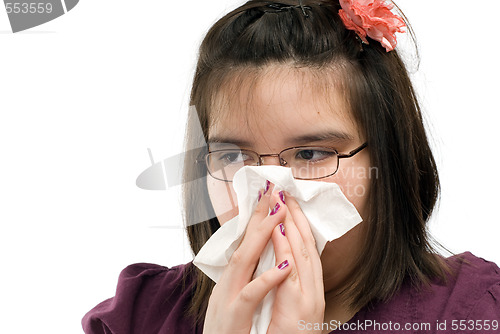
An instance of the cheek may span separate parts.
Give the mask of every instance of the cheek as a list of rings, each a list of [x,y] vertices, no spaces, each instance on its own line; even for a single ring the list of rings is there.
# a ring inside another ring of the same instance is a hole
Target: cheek
[[[238,215],[237,199],[231,183],[217,180],[207,176],[207,187],[210,198],[211,203],[215,213],[221,225]]]
[[[367,201],[369,193],[371,181],[371,177],[374,177],[375,171],[369,167],[368,163],[360,163],[351,159],[345,159],[341,164],[339,169],[335,175],[328,179],[328,182],[334,182],[338,184],[346,197],[356,208],[364,221],[367,217]]]

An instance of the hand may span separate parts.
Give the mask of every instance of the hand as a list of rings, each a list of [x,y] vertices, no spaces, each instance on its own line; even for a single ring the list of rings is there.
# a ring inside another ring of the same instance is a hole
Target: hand
[[[248,224],[243,240],[232,256],[218,283],[216,284],[210,297],[204,325],[203,334],[248,334],[251,330],[253,314],[256,308],[270,290],[277,286],[289,276],[292,271],[292,266],[287,266],[282,269],[272,268],[253,280],[252,277],[260,256],[272,235],[278,233],[281,238],[280,259],[286,260],[283,256],[292,256],[291,252],[287,253],[286,240],[279,231],[279,224],[286,220],[287,214],[286,206],[279,202],[280,208],[273,214],[269,214],[269,206],[273,201],[273,209],[279,199],[275,193],[271,201],[271,197],[273,185],[268,190],[261,198]],[[293,293],[297,293],[296,283],[292,283],[286,286],[285,292],[291,289]],[[282,304],[286,300],[282,296]],[[276,324],[282,325],[283,321]]]
[[[272,319],[267,333],[306,333],[303,329],[299,331],[299,321],[305,321],[305,323],[322,323],[324,319],[325,304],[322,265],[310,227],[309,223],[295,199],[285,194],[284,198],[286,203],[282,208],[285,214],[285,238],[277,227],[273,232],[272,239],[275,250],[277,263],[287,258],[292,271],[283,282],[278,286],[272,314]],[[270,204],[276,201],[281,204],[284,203],[274,193]],[[307,332],[308,333],[322,333],[322,330]]]

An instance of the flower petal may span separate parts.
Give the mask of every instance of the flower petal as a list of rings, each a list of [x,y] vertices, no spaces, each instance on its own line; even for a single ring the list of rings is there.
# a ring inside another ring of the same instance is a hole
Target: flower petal
[[[355,31],[364,42],[368,43],[366,36],[367,36],[381,43],[385,48],[387,52],[393,50],[397,44],[395,32],[403,33],[406,26],[402,18],[392,13],[394,6],[392,3],[387,3],[383,0],[338,0],[342,8],[339,11],[339,15],[347,29]]]

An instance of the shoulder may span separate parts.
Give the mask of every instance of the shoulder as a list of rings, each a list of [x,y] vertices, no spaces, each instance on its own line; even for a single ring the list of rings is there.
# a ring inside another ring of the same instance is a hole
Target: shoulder
[[[500,268],[494,263],[475,256],[469,252],[465,252],[445,259],[451,270],[446,281],[434,280],[429,287],[424,287],[420,290],[410,292],[428,311],[423,312],[421,309],[421,315],[434,318],[439,317],[443,320],[447,319],[452,320],[468,320],[475,314],[479,312],[488,315],[495,316],[495,319],[500,320],[500,306],[497,301],[500,299]]]
[[[475,256],[468,251],[445,259],[451,270],[446,281],[434,280],[427,286],[417,287],[407,282],[402,287],[392,298],[385,302],[379,302],[364,308],[351,320],[370,320],[380,324],[399,323],[402,327],[406,324],[428,324],[434,333],[438,323],[446,323],[446,331],[441,329],[438,333],[454,333],[461,329],[460,333],[468,333],[466,328],[456,328],[452,331],[452,323],[459,325],[461,320],[463,324],[479,321],[483,323],[486,319],[491,324],[493,320],[497,325],[497,329],[500,328],[500,268],[494,263]]]
[[[452,288],[454,292],[464,292],[468,294],[475,294],[490,290],[500,284],[500,268],[495,263],[476,256],[469,252],[465,252],[448,258],[446,260],[452,270],[449,281],[451,285],[447,288]]]
[[[452,270],[450,278],[446,284],[436,284],[433,290],[440,296],[444,298],[448,296],[447,300],[440,301],[443,306],[447,311],[445,313],[448,319],[465,320],[493,320],[500,321],[500,269],[497,264],[475,256],[469,252],[467,252],[446,259]]]
[[[189,263],[176,266],[170,268],[154,264],[144,263],[139,263],[130,265],[123,269],[119,276],[117,288],[117,292],[128,292],[136,290],[148,295],[155,294],[173,293],[177,290],[180,290],[183,286],[193,283],[194,279],[194,268],[191,261]]]
[[[191,321],[185,316],[185,312],[189,305],[196,276],[192,262],[170,268],[154,264],[140,263],[131,265],[122,270],[119,276],[115,296],[97,305],[84,316],[82,323],[85,333],[168,333],[172,332],[181,333],[196,333]]]

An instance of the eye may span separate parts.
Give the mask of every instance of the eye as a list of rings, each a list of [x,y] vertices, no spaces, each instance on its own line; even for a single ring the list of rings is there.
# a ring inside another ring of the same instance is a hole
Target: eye
[[[241,151],[226,151],[224,152],[218,152],[219,154],[217,156],[217,161],[225,165],[231,165],[238,164],[236,165],[246,164],[244,165],[253,163],[254,159],[249,155]]]
[[[316,149],[308,148],[304,149],[298,150],[294,156],[294,160],[297,162],[306,163],[315,163],[327,161],[336,158],[337,154],[335,151],[331,151]]]
[[[221,156],[220,159],[221,160],[231,163],[235,163],[243,161],[243,157],[241,153],[242,152],[233,152],[231,153],[227,153]]]

